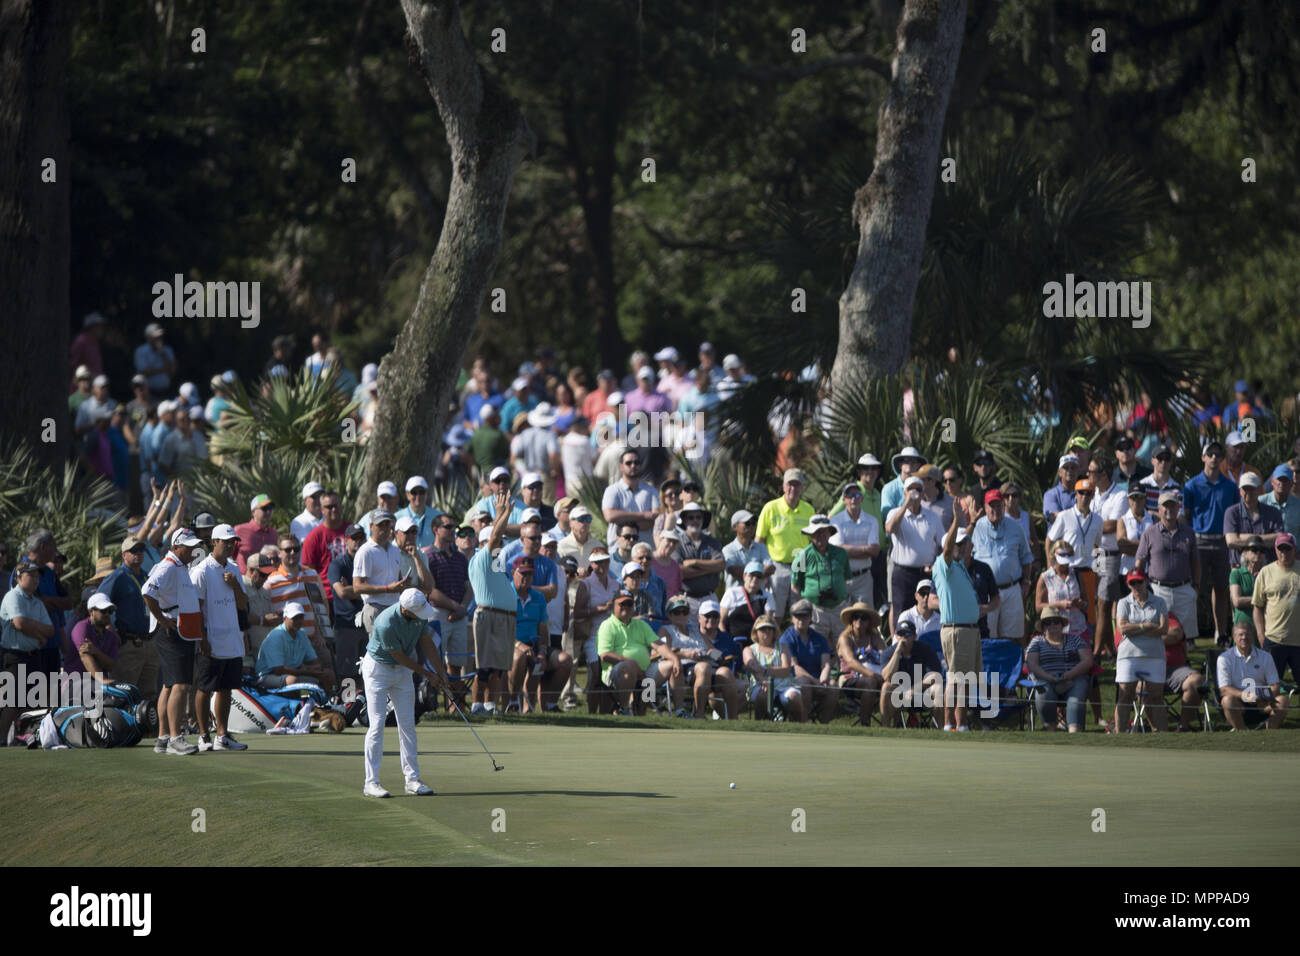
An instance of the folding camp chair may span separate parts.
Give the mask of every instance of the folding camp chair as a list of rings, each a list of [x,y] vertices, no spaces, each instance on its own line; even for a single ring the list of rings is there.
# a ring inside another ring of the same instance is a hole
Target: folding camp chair
[[[981,722],[986,725],[994,723],[1012,713],[1018,715],[1018,727],[1023,730],[1026,710],[1030,710],[1030,699],[1022,693],[1025,684],[1021,679],[1025,652],[1018,642],[1005,639],[981,639],[981,677],[977,683],[975,702],[970,709],[978,711],[995,710],[997,715],[990,720],[981,717]]]

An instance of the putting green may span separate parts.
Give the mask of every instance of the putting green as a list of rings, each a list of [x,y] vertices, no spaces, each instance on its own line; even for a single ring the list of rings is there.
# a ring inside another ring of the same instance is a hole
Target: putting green
[[[395,729],[388,728],[382,778],[395,798],[377,801],[361,797],[363,731],[254,739],[246,753],[209,753],[186,758],[155,755],[148,746],[119,751],[0,751],[8,812],[0,817],[0,865],[519,864],[571,865],[720,863],[781,864],[1216,864],[1228,853],[1283,860],[1300,850],[1300,827],[1224,827],[1225,815],[1250,780],[1252,819],[1289,820],[1300,771],[1296,754],[1029,746],[966,738],[928,739],[486,724],[477,728],[506,770],[496,773],[465,727],[442,722],[419,726],[421,772],[439,796],[417,799],[402,794]],[[1105,832],[1093,832],[1095,808],[1105,811]]]

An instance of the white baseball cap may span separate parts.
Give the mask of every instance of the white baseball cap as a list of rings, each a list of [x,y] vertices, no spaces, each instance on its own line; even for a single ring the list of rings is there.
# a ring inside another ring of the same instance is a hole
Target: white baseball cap
[[[739,509],[731,515],[730,523],[732,527],[752,521],[754,517],[752,513],[744,509]]]
[[[408,478],[405,484],[405,492],[409,492],[416,488],[423,488],[428,491],[428,484],[424,477],[416,475]]]
[[[520,521],[520,524],[535,520],[540,522],[541,518],[541,514],[539,510],[535,508],[526,508],[522,513]]]
[[[913,486],[924,487],[924,482],[918,475],[911,475],[904,481],[904,488],[905,490]]]
[[[701,618],[711,613],[720,613],[720,603],[714,598],[710,597],[703,600],[700,604],[698,613]]]
[[[638,379],[653,379],[655,375],[654,371],[648,366],[643,365],[638,369],[637,376]]]
[[[489,482],[494,482],[503,477],[509,477],[510,473],[508,469],[503,466],[496,466],[491,472],[489,478]]]
[[[522,392],[530,387],[530,383],[528,378],[521,376],[512,381],[511,388],[516,393]]]
[[[533,484],[541,484],[544,480],[540,473],[532,471],[523,474],[521,481],[521,487],[527,487]]]
[[[583,506],[580,505],[570,510],[570,519],[574,520],[590,516],[590,511]]]
[[[95,387],[107,387],[109,384],[109,380],[106,375],[100,374],[93,379],[92,384]]]
[[[736,354],[730,353],[724,357],[722,364],[723,368],[727,370],[735,369],[741,367],[741,360]]]
[[[87,602],[87,606],[89,610],[114,610],[115,606],[107,595],[101,592],[96,592],[90,596]]]
[[[194,533],[190,528],[179,528],[173,535],[171,539],[171,545],[174,547],[179,546],[192,547],[200,545],[202,542]]]
[[[300,497],[304,499],[321,493],[325,490],[322,485],[315,481],[311,481],[303,486]]]
[[[377,491],[377,496],[389,496],[396,497],[398,493],[395,483],[391,481],[384,481],[379,484]]]
[[[306,611],[304,607],[298,602],[290,602],[284,607],[283,616],[286,621],[295,617],[305,617]]]
[[[239,536],[229,524],[219,524],[213,528],[212,535],[212,540],[227,540],[238,539]]]
[[[478,539],[480,544],[487,542],[490,538],[492,533],[492,526],[487,526],[479,530]]]
[[[399,532],[405,532],[417,527],[416,521],[409,515],[404,515],[397,519],[395,526],[395,530]]]
[[[429,603],[426,595],[416,587],[404,589],[400,596],[399,603],[402,608],[415,614],[422,620],[431,620],[434,616],[434,609]]]
[[[655,353],[653,358],[657,361],[667,361],[675,363],[679,361],[679,355],[675,347],[668,346]]]

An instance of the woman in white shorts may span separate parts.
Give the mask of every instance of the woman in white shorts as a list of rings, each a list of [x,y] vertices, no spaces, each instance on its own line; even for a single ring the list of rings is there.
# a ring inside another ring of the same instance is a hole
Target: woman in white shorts
[[[793,664],[789,652],[777,646],[777,627],[774,618],[765,614],[756,619],[751,632],[754,642],[744,648],[743,658],[750,681],[750,700],[759,719],[767,719],[767,681],[772,680],[775,697],[782,702],[792,721],[802,722],[803,697],[793,677]]]
[[[1146,682],[1149,694],[1155,695],[1154,703],[1148,701],[1151,720],[1156,730],[1166,730],[1166,717],[1162,694],[1166,668],[1164,637],[1168,629],[1168,607],[1163,599],[1150,591],[1146,575],[1136,568],[1125,577],[1131,593],[1118,601],[1116,608],[1116,629],[1121,638],[1116,659],[1116,680],[1118,688],[1117,715],[1117,731],[1122,733],[1128,729],[1130,709],[1135,697],[1139,680]]]

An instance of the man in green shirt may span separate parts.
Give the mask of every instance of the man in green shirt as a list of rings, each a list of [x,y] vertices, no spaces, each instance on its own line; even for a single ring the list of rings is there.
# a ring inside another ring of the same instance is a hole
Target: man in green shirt
[[[638,713],[644,710],[638,689],[644,686],[644,679],[652,680],[654,688],[665,678],[680,680],[681,668],[677,654],[666,644],[656,644],[657,635],[643,619],[633,617],[634,595],[629,590],[621,590],[615,595],[612,615],[601,624],[597,636],[597,652],[603,666],[602,679],[605,685],[613,688],[626,713]],[[651,661],[652,649],[659,655],[659,660]]]
[[[1252,601],[1255,578],[1264,565],[1265,546],[1261,538],[1255,534],[1247,539],[1241,551],[1242,565],[1232,569],[1229,576],[1230,602],[1232,606],[1233,624],[1246,623],[1253,625],[1253,606]]]
[[[447,692],[449,685],[445,677],[445,666],[431,636],[429,621],[434,617],[434,609],[423,592],[415,588],[407,588],[401,594],[398,602],[385,608],[375,619],[361,667],[369,721],[365,744],[365,796],[381,798],[391,795],[379,784],[379,770],[383,752],[383,735],[388,702],[391,697],[398,727],[401,763],[407,795],[432,796],[435,792],[419,779],[414,707],[415,691],[412,673],[427,677],[435,688]],[[432,665],[432,670],[418,663],[417,648]]]
[[[482,423],[474,430],[469,442],[470,451],[481,476],[488,476],[495,466],[507,464],[510,457],[510,442],[508,437],[500,428],[500,412],[490,403],[485,403],[480,413]]]
[[[839,609],[845,604],[847,596],[847,584],[850,568],[847,550],[829,543],[836,529],[825,515],[814,515],[800,531],[813,542],[797,552],[791,564],[791,581],[794,597],[807,599],[813,606],[812,627],[830,639],[835,638]]]
[[[783,497],[766,502],[759,515],[755,538],[765,544],[776,569],[772,577],[773,606],[768,610],[777,621],[784,615],[790,599],[791,567],[795,554],[805,546],[806,542],[802,534],[802,529],[816,512],[811,504],[800,500],[806,481],[804,474],[800,469],[790,468],[783,474]]]
[[[1300,590],[1300,571],[1296,567],[1296,539],[1290,534],[1285,532],[1278,535],[1274,543],[1277,560],[1261,569],[1256,577],[1252,597],[1254,626],[1262,646],[1273,657],[1279,680],[1283,677],[1286,667],[1290,666],[1293,680],[1300,681]]]

